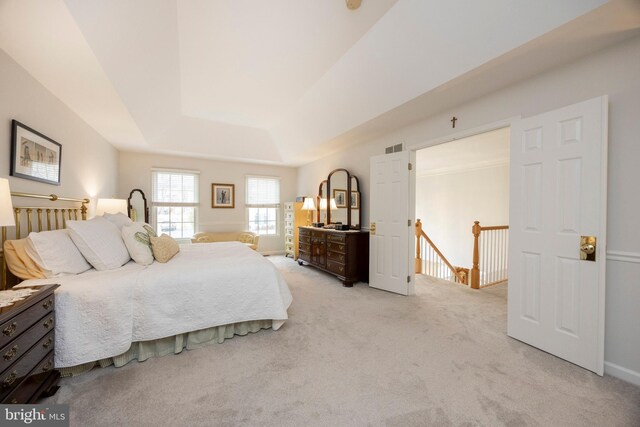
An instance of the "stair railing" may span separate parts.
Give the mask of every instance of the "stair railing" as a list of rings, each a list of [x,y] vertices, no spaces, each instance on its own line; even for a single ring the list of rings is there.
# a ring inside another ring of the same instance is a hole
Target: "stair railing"
[[[508,262],[508,237],[509,225],[497,226],[480,226],[479,221],[475,221],[472,230],[474,236],[473,257],[473,266],[471,270],[471,288],[476,289],[497,284],[502,283],[508,280],[507,272]]]
[[[452,281],[466,285],[468,284],[469,269],[460,267],[454,267],[447,259],[423,230],[421,220],[417,218],[415,226],[416,244],[415,271],[418,274],[424,274],[438,278]]]

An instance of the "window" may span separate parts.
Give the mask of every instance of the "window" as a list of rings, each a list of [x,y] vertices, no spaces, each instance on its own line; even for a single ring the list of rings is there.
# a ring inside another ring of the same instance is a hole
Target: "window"
[[[280,178],[248,176],[246,182],[246,201],[248,224],[249,230],[260,235],[278,235],[278,215],[280,200]]]
[[[199,172],[153,169],[152,174],[152,212],[154,226],[158,235],[165,233],[177,239],[186,239],[192,237],[196,229],[197,208],[199,199]]]

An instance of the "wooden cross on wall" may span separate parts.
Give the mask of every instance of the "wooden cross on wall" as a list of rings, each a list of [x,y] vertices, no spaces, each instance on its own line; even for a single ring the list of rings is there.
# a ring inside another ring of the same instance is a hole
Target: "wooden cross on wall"
[[[452,128],[455,128],[456,124],[457,119],[458,120],[454,115],[450,121],[452,122]]]

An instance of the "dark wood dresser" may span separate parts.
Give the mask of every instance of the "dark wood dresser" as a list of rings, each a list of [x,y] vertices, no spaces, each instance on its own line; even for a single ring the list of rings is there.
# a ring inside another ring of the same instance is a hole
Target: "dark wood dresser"
[[[58,389],[57,385],[60,375],[58,371],[54,370],[54,351],[55,339],[54,334],[55,310],[54,291],[59,285],[48,285],[31,288],[38,291],[22,300],[14,302],[11,306],[0,308],[0,402],[5,404],[26,403],[34,403],[39,397],[52,395]]]
[[[298,261],[301,265],[305,262],[315,267],[330,273],[342,280],[344,286],[350,287],[357,281],[368,282],[369,250],[369,233],[364,231],[356,230],[343,231],[310,227],[299,227],[299,254]]]

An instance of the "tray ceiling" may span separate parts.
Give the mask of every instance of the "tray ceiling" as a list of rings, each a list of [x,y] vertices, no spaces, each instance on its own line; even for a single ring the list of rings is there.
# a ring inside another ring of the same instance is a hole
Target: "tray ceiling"
[[[463,78],[505,57],[512,66],[518,57],[514,52],[525,51],[544,36],[550,46],[566,35],[561,29],[574,25],[571,33],[587,29],[584,16],[599,14],[611,18],[603,24],[599,18],[597,40],[589,38],[589,46],[603,46],[638,30],[638,6],[633,0],[602,0],[532,1],[494,0],[481,2],[422,0],[364,0],[357,10],[348,10],[343,0],[279,0],[273,1],[237,0],[46,0],[3,0],[0,4],[0,47],[119,150],[160,152],[210,158],[293,165],[303,164],[406,123],[401,117],[421,118],[417,108],[395,117],[392,113],[420,100],[427,102]],[[464,101],[474,90],[457,92],[457,101]],[[546,58],[549,67],[567,58]],[[516,66],[503,80],[517,79]],[[487,75],[501,71],[496,67],[487,68]],[[543,58],[545,48],[532,52]],[[439,109],[432,105],[429,112]]]

